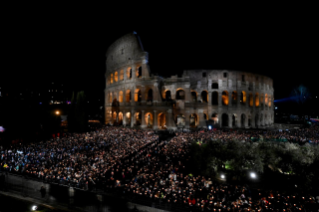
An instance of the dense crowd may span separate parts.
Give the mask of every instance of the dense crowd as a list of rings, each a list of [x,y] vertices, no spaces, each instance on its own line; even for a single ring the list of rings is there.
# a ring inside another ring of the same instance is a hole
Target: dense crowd
[[[221,130],[189,133],[176,133],[175,137],[167,141],[159,140],[157,135],[152,131],[147,131],[123,128],[105,127],[93,132],[82,134],[70,134],[62,138],[56,138],[49,141],[26,145],[19,144],[7,149],[1,149],[1,170],[20,173],[49,182],[58,183],[84,189],[100,188],[109,191],[119,190],[128,195],[144,197],[153,201],[169,204],[174,204],[201,211],[262,211],[266,210],[297,211],[310,211],[316,200],[311,196],[290,196],[271,191],[254,193],[247,187],[236,185],[225,185],[204,176],[193,176],[188,165],[191,159],[189,155],[191,141],[215,139],[226,141],[234,139],[248,141],[255,136],[262,136],[268,139],[282,137],[293,139],[313,138],[318,143],[318,127],[310,129],[303,129],[281,132],[265,131],[239,132],[235,131],[225,132]]]

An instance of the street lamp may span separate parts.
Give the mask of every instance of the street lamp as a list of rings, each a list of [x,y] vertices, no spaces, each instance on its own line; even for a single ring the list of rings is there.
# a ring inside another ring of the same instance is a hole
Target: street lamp
[[[58,111],[56,111],[55,114],[58,115],[61,113]]]
[[[223,173],[221,176],[222,179],[225,179],[225,175]]]

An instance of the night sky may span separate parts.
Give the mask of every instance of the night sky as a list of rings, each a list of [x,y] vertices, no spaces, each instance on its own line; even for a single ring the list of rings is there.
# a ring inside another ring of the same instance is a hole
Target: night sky
[[[151,71],[165,77],[175,73],[180,75],[183,70],[196,69],[203,69],[240,70],[263,74],[272,77],[274,81],[276,99],[289,96],[292,88],[302,83],[310,88],[313,93],[318,92],[316,88],[318,68],[318,35],[315,15],[310,11],[297,14],[295,10],[288,12],[284,10],[262,12],[258,11],[252,13],[227,11],[216,14],[216,9],[206,12],[191,13],[188,11],[176,10],[145,14],[143,10],[136,13],[129,13],[122,11],[116,15],[112,14],[92,11],[88,13],[83,9],[79,12],[74,12],[67,11],[51,13],[32,13],[22,16],[11,15],[5,19],[2,32],[5,36],[3,43],[5,54],[3,60],[7,65],[1,71],[1,82],[17,89],[23,86],[41,86],[52,81],[66,82],[74,91],[83,89],[90,93],[102,93],[105,86],[104,74],[105,70],[105,53],[110,44],[123,35],[132,31],[136,31],[140,37],[145,50],[149,53],[149,62]]]

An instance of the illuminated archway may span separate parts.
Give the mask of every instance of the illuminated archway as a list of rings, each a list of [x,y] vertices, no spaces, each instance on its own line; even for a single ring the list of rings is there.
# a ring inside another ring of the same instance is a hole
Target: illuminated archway
[[[135,74],[136,72],[136,78],[138,78],[142,77],[142,67],[141,66],[137,66],[136,69]]]
[[[236,105],[237,103],[237,91],[233,91],[232,94],[232,105]]]
[[[214,123],[215,124],[219,123],[218,114],[217,113],[213,113],[212,115],[212,119]]]
[[[132,77],[132,68],[130,67],[128,67],[126,71],[126,73],[127,79],[131,79]]]
[[[240,100],[241,104],[245,104],[246,102],[246,93],[247,92],[243,91],[241,93],[241,99]]]
[[[120,112],[118,114],[118,123],[121,124],[123,123],[123,114],[124,113]]]
[[[147,114],[146,112],[144,119],[145,117],[145,123],[148,128],[152,128],[153,126],[153,114],[149,112]]]
[[[109,101],[111,104],[113,100],[113,96],[111,91],[109,94]]]
[[[271,107],[272,101],[270,94],[269,97],[267,98],[269,98],[268,102],[268,106]]]
[[[120,76],[119,77],[121,81],[124,80],[124,70],[121,70],[120,72]]]
[[[257,92],[255,95],[255,106],[258,107],[259,107],[259,95]]]
[[[199,124],[199,118],[197,114],[195,113],[194,113],[190,115],[189,118],[190,122],[189,122],[191,127],[197,127]]]
[[[253,107],[254,103],[253,105],[254,102],[253,101],[253,95],[251,92],[249,95],[249,106],[252,107]]]
[[[141,90],[140,89],[136,89],[135,92],[134,97],[134,101],[137,102],[141,102],[142,101],[142,97]]]
[[[136,117],[134,117],[135,119],[135,123],[133,123],[137,126],[141,125],[142,121],[142,116],[140,112],[136,112],[134,116]]]
[[[267,107],[268,103],[268,94],[265,94],[265,104]]]
[[[131,100],[131,91],[130,90],[126,90],[126,102],[130,102]]]
[[[111,73],[110,78],[111,85],[113,82],[113,73]]]
[[[119,94],[119,102],[122,103],[123,101],[123,91],[120,91]]]
[[[112,116],[113,124],[116,123],[117,123],[117,115],[116,111],[113,111]]]
[[[132,113],[128,112],[125,114],[126,118],[126,123],[129,124],[131,123],[131,114]]]
[[[229,95],[228,91],[223,91],[222,94],[222,104],[226,106],[229,104]]]
[[[167,89],[164,91],[163,92],[163,99],[167,100],[165,101],[171,100],[171,91]]]
[[[158,126],[163,129],[166,128],[166,117],[165,113],[161,112],[163,113],[159,113],[158,116]]]
[[[152,102],[153,100],[153,91],[150,87],[146,93],[147,94],[146,99],[148,102]]]
[[[118,82],[118,74],[117,70],[114,74],[114,81],[117,82]]]
[[[260,96],[260,105],[263,106],[264,102],[264,94],[261,93]]]

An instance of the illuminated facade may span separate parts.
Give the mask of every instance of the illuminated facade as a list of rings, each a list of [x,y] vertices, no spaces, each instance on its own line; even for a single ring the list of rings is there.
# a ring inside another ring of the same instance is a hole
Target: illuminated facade
[[[188,70],[184,71],[182,77],[172,76],[169,78],[164,78],[152,75],[148,65],[148,54],[144,50],[139,38],[136,33],[129,33],[116,41],[111,45],[107,51],[106,70],[105,109],[105,118],[106,124],[113,124],[124,125],[134,127],[158,129],[175,129],[180,128],[203,127],[207,126],[206,121],[211,119],[216,125],[227,128],[262,128],[271,126],[274,122],[274,112],[273,99],[274,95],[273,82],[271,78],[264,76],[245,72],[222,70]]]

